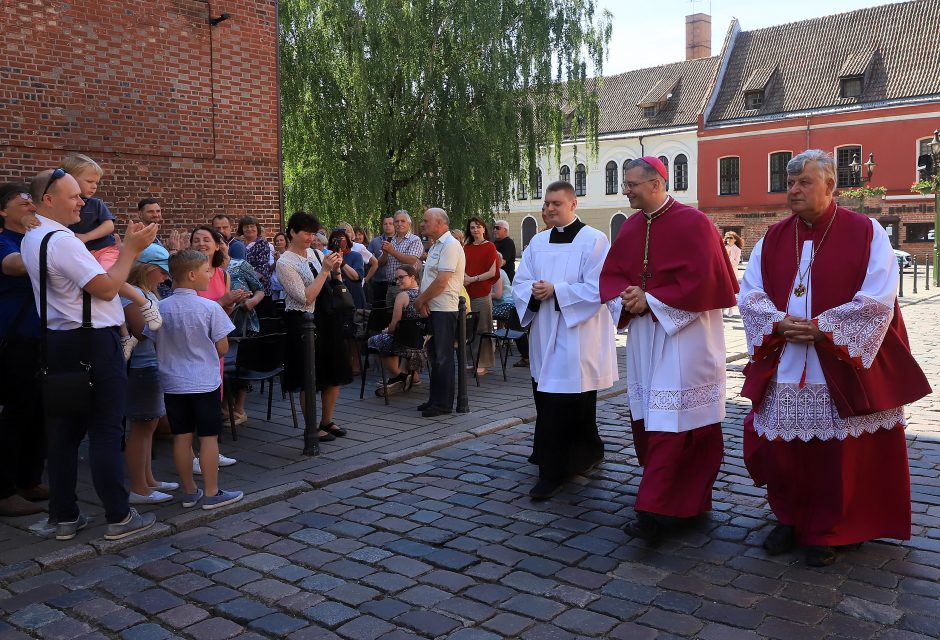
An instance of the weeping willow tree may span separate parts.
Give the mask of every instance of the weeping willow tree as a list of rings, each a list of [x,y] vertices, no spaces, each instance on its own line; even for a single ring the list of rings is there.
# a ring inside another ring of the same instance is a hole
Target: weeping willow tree
[[[587,68],[601,70],[611,32],[609,13],[595,15],[595,0],[281,0],[279,4],[285,200],[288,213],[304,208],[332,222],[344,217],[374,227],[382,215],[403,207],[416,211],[423,205],[444,206],[458,221],[471,214],[486,214],[509,201],[511,182],[533,175],[539,154],[553,147],[557,158],[563,138],[576,137],[596,145],[598,117],[597,84],[587,80]]]

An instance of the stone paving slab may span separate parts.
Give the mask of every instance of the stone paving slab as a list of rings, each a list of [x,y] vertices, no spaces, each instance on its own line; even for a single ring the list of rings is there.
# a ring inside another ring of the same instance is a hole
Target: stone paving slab
[[[526,496],[537,471],[525,461],[531,446],[532,424],[517,424],[281,500],[230,515],[218,514],[185,530],[63,565],[25,562],[0,568],[0,638],[38,637],[205,638],[481,639],[686,638],[725,639],[937,638],[940,634],[940,409],[935,394],[910,406],[908,436],[913,489],[914,537],[909,542],[878,541],[846,553],[830,568],[809,568],[796,553],[767,558],[759,544],[772,525],[764,490],[754,487],[743,468],[741,428],[748,403],[740,397],[740,363],[729,366],[728,418],[725,423],[725,459],[714,490],[714,511],[655,548],[628,537],[619,529],[631,514],[639,479],[624,395],[613,396],[599,404],[600,427],[606,448],[605,461],[549,502],[533,503]],[[904,308],[913,350],[933,381],[940,372],[940,339],[930,330],[940,312],[939,297]]]

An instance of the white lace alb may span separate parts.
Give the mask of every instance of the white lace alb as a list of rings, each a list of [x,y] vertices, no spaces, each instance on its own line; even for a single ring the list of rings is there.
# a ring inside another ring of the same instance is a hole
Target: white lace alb
[[[722,402],[723,400],[724,385],[717,383],[681,390],[652,389],[631,381],[628,385],[628,394],[631,401],[640,403],[650,411],[683,411]]]
[[[780,383],[773,381],[768,387],[763,403],[754,415],[754,426],[757,434],[769,440],[781,439],[788,442],[797,439],[807,442],[811,439],[827,440],[834,439],[843,440],[847,437],[858,437],[865,433],[872,433],[880,429],[890,429],[899,424],[906,425],[903,407],[865,415],[841,418],[825,384],[806,384],[801,389],[798,383]]]

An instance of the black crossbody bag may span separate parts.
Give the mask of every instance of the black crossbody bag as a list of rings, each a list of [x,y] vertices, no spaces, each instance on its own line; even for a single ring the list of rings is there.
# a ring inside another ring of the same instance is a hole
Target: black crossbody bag
[[[56,369],[63,368],[67,370],[49,373],[48,349],[47,302],[47,253],[48,243],[52,235],[59,231],[52,231],[43,238],[40,245],[39,258],[40,281],[39,285],[41,338],[40,345],[40,375],[43,403],[47,417],[56,418],[86,415],[91,412],[93,385],[91,378],[92,333],[91,310],[91,295],[82,289],[82,325],[79,330],[83,335],[83,346],[81,359],[73,369],[68,363],[57,363]]]

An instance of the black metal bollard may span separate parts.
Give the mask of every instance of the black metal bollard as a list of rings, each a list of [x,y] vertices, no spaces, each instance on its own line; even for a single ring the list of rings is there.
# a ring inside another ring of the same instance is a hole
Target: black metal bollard
[[[320,453],[318,436],[317,399],[315,364],[315,326],[314,313],[304,313],[302,323],[302,334],[305,366],[304,375],[304,440],[303,455],[316,456]]]
[[[903,264],[899,263],[899,283],[898,296],[899,298],[904,297],[904,279]]]
[[[918,279],[918,267],[917,256],[913,256],[912,260],[913,264],[913,294],[918,294],[918,287],[917,283]]]
[[[467,342],[466,327],[466,315],[467,311],[465,298],[461,295],[458,305],[458,315],[457,338],[459,346],[457,353],[457,386],[456,409],[456,413],[468,413],[469,409],[466,372],[466,346]]]

